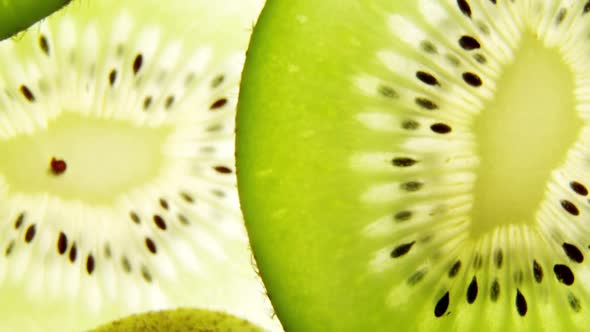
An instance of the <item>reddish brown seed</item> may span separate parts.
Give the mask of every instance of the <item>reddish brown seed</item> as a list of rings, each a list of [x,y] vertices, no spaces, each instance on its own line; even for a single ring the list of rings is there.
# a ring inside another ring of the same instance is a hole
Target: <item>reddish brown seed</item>
[[[67,165],[65,161],[60,159],[55,159],[57,158],[53,157],[50,164],[52,173],[56,175],[59,175],[65,172],[67,168]]]

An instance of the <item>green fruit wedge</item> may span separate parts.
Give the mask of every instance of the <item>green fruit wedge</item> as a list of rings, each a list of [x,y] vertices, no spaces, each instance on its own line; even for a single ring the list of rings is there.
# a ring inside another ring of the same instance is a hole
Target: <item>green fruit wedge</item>
[[[287,1],[269,0],[256,26],[243,75],[237,121],[237,160],[240,197],[254,253],[277,314],[288,331],[587,331],[590,323],[590,274],[589,253],[590,117],[590,1],[485,0],[363,0]]]

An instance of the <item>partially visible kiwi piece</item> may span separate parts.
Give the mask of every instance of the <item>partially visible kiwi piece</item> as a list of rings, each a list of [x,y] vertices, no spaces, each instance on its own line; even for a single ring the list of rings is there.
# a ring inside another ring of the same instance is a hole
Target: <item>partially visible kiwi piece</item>
[[[0,41],[0,331],[81,331],[132,313],[185,306],[224,310],[268,327],[275,325],[264,305],[264,291],[252,266],[237,196],[233,146],[235,106],[244,53],[252,24],[262,4],[259,0],[191,1],[102,0],[74,2],[17,37]]]
[[[241,319],[223,312],[211,311],[199,309],[177,309],[173,310],[154,312],[150,312],[132,315],[124,318],[104,325],[91,332],[262,332],[264,330],[246,320]]]
[[[42,19],[71,2],[71,0],[5,0],[0,3],[0,40],[7,38],[29,27],[36,22]]]
[[[590,70],[590,2],[533,0],[372,0],[268,1],[252,37],[242,82],[238,112],[237,159],[240,197],[255,256],[277,313],[287,331],[587,331],[590,323],[590,154],[589,150]]]

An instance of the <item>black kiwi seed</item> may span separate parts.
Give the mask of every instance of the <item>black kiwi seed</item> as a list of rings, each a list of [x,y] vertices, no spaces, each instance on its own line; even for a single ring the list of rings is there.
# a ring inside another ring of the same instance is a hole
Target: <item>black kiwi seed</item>
[[[434,86],[436,85],[440,85],[440,84],[436,77],[435,77],[431,74],[423,71],[419,71],[416,73],[416,77],[422,82],[428,85]]]
[[[590,13],[590,0],[584,5],[583,9],[583,13],[582,13],[583,15],[588,13],[589,11]]]
[[[224,166],[215,166],[214,169],[217,173],[224,174],[230,174],[232,173],[232,169],[228,167]]]
[[[526,300],[524,296],[520,291],[521,290],[517,289],[516,299],[515,302],[517,310],[520,316],[525,316],[527,312],[528,308]]]
[[[143,56],[140,52],[139,54],[137,54],[133,62],[132,68],[135,75],[137,75],[141,69],[143,64]]]
[[[147,248],[152,254],[156,254],[157,253],[157,249],[156,245],[152,239],[148,237],[146,237],[145,242]]]
[[[560,203],[563,209],[570,214],[574,216],[578,216],[580,213],[580,212],[576,205],[571,202],[567,200],[561,200]]]
[[[463,35],[459,40],[459,45],[465,50],[469,51],[481,48],[481,44],[473,37],[467,35]]]
[[[70,262],[74,263],[76,261],[77,255],[77,248],[76,243],[73,243],[70,249],[69,254],[69,258]]]
[[[573,191],[582,196],[587,196],[588,194],[588,190],[584,185],[579,182],[575,181],[571,181],[573,182],[570,182],[570,187]]]
[[[167,226],[165,220],[159,215],[154,215],[153,218],[154,223],[158,228],[162,230],[166,230],[167,228]]]
[[[469,304],[473,304],[476,299],[478,294],[478,285],[476,277],[474,276],[471,281],[468,287],[466,297]]]
[[[31,224],[26,230],[24,239],[26,243],[31,243],[34,238],[36,234],[36,226],[35,224]]]
[[[570,268],[568,266],[561,264],[556,264],[553,269],[556,277],[558,281],[568,286],[572,285],[574,282],[574,275]]]
[[[436,317],[440,317],[444,315],[446,312],[448,308],[450,300],[449,292],[447,291],[438,301],[435,306],[434,310],[434,314]]]
[[[436,123],[430,126],[432,131],[438,134],[447,134],[451,132],[452,130],[452,129],[449,125],[442,123]]]
[[[68,242],[66,234],[62,232],[59,233],[57,244],[57,249],[59,254],[62,255],[67,251]]]
[[[467,0],[457,0],[457,4],[462,13],[466,16],[470,18],[471,18],[472,13],[471,8]]]
[[[30,89],[25,85],[21,85],[19,89],[19,90],[21,93],[25,98],[28,101],[32,103],[36,101],[36,99],[34,95]]]
[[[45,54],[49,56],[50,54],[50,49],[48,41],[45,35],[41,35],[39,38],[39,45],[41,49]]]
[[[20,213],[15,221],[14,226],[15,229],[19,229],[23,223],[24,221],[25,214],[24,213]]]
[[[499,297],[500,293],[500,287],[499,283],[497,279],[494,279],[490,288],[490,299],[494,302],[496,302]]]
[[[90,254],[87,256],[86,265],[86,270],[89,275],[92,274],[95,268],[95,260],[92,254]]]
[[[462,74],[462,76],[464,81],[471,86],[475,87],[479,87],[482,86],[483,82],[482,80],[477,74],[469,72],[466,72]]]
[[[416,164],[418,162],[417,161],[411,158],[403,157],[399,157],[401,158],[395,158],[392,160],[392,164],[397,167],[410,167]]]
[[[159,202],[160,206],[164,209],[167,210],[169,209],[169,205],[167,201],[165,199],[161,198],[160,197]]]
[[[416,241],[410,241],[412,242],[402,244],[394,248],[391,252],[390,256],[393,258],[398,258],[402,256],[403,256],[409,252]]]
[[[210,105],[210,110],[216,110],[221,108],[227,104],[228,100],[225,98],[221,98],[217,100]]]
[[[533,262],[533,273],[535,280],[537,283],[541,283],[543,278],[543,271],[541,266],[535,259]]]
[[[564,243],[563,242],[562,247],[566,255],[573,261],[577,263],[582,263],[584,259],[584,257],[582,253],[578,247],[574,245],[568,243]]]
[[[458,273],[460,269],[462,264],[460,260],[458,260],[452,265],[448,273],[448,276],[451,278],[455,277]]]
[[[117,75],[117,71],[116,69],[112,69],[109,74],[108,79],[109,77],[109,83],[112,87],[116,83]]]

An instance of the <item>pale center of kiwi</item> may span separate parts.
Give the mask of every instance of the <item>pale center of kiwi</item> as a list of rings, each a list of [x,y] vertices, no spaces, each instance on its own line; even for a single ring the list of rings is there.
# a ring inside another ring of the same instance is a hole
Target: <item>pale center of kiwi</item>
[[[0,140],[0,155],[2,159],[0,171],[11,192],[34,194],[48,193],[69,200],[82,200],[88,203],[110,203],[119,195],[133,188],[156,178],[161,170],[163,157],[162,146],[173,128],[138,126],[128,122],[86,117],[70,112],[64,112],[57,119],[50,121],[47,130],[39,129],[30,135],[20,135],[7,140]],[[67,168],[57,173],[55,161],[64,162]]]
[[[475,120],[474,127],[481,163],[478,169],[474,192],[472,235],[478,236],[487,232],[500,225],[511,224],[531,224],[536,220],[535,216],[545,192],[551,171],[555,169],[565,161],[566,153],[575,141],[583,125],[575,110],[574,87],[574,76],[557,49],[548,49],[531,33],[524,33],[519,47],[516,51],[514,63],[508,65],[497,83],[497,94]]]

